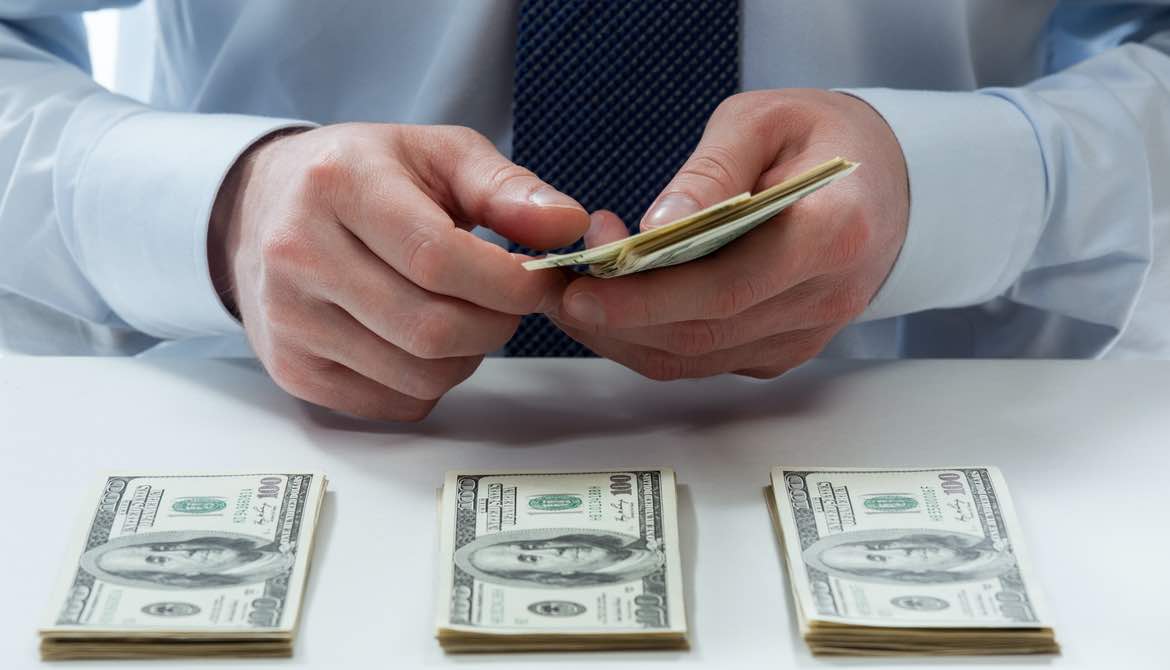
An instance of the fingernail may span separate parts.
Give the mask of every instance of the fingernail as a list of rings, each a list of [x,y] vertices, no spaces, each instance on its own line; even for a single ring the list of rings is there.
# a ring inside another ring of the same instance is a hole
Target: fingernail
[[[581,205],[572,198],[560,192],[551,186],[545,185],[540,188],[529,195],[528,200],[535,205],[545,207],[554,207],[571,208],[577,210],[582,210]]]
[[[585,244],[587,248],[598,246],[608,241],[604,239],[606,234],[604,222],[604,215],[600,212],[595,212],[590,215],[590,224],[584,235]]]
[[[673,222],[700,210],[699,204],[691,197],[683,193],[671,193],[662,198],[646,216],[641,223],[641,230],[650,230]]]
[[[566,310],[571,317],[584,323],[601,325],[605,322],[605,314],[599,301],[591,293],[579,292],[569,298],[566,305]]]
[[[598,246],[597,241],[598,237],[601,233],[600,229],[601,227],[600,219],[596,212],[590,215],[590,224],[584,235],[585,246],[588,248]]]

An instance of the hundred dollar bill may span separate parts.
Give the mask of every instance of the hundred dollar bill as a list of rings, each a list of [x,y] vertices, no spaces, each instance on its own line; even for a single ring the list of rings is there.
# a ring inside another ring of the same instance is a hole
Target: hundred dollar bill
[[[610,278],[688,262],[710,254],[772,218],[789,206],[827,185],[852,173],[859,164],[840,158],[835,158],[756,194],[743,193],[664,226],[590,249],[525,261],[524,268],[531,270],[571,266],[588,266],[587,272],[597,277]]]
[[[1058,650],[1023,546],[1022,535],[1007,488],[999,471],[990,467],[873,470],[838,468],[774,468],[772,474],[774,505],[803,636],[815,653],[1023,653]]]
[[[324,498],[325,477],[318,473],[295,472],[216,475],[124,475],[104,477],[98,491],[88,501],[81,534],[67,557],[68,565],[51,604],[47,623],[40,629],[42,656],[47,659],[211,655],[289,655],[297,622],[320,507]]]
[[[448,473],[442,493],[437,638],[447,651],[655,648],[687,646],[679,550],[674,473],[667,469],[573,473],[488,473],[459,471]]]

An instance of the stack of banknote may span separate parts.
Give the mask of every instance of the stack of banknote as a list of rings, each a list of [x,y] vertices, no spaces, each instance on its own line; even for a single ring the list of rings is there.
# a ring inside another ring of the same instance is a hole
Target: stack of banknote
[[[594,248],[565,254],[553,255],[525,262],[524,267],[530,270],[571,266],[585,266],[588,273],[602,278],[616,277],[687,262],[710,254],[770,219],[786,208],[824,186],[851,173],[859,165],[841,158],[835,158],[756,194],[743,193],[672,223]]]
[[[1020,529],[1003,478],[995,468],[890,469],[800,468],[777,467],[772,470],[771,507],[783,548],[801,633],[813,653],[843,655],[944,655],[1054,653],[1059,650],[1024,549]]]
[[[68,555],[62,580],[51,603],[48,621],[40,631],[42,658],[47,660],[211,656],[290,656],[326,482],[320,473],[291,472],[218,475],[132,475],[103,477],[96,492],[86,499],[82,527]]]
[[[675,478],[671,469],[634,469],[577,473],[487,472],[459,471],[448,473],[442,493],[437,637],[443,649],[453,652],[686,648],[687,642],[679,548]]]

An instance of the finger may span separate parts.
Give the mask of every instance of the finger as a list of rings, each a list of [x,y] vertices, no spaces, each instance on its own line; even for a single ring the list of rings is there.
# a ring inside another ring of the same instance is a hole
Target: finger
[[[328,327],[306,333],[301,344],[314,356],[334,361],[404,395],[425,400],[437,399],[473,373],[480,361],[480,356],[457,357],[428,360],[415,357],[377,336],[335,305],[321,304],[316,322],[328,324]]]
[[[575,200],[541,180],[531,172],[507,159],[482,135],[466,128],[448,127],[420,134],[416,139],[416,150],[412,152],[429,193],[460,221],[486,226],[508,239],[534,249],[547,249],[567,245],[580,238],[590,224],[587,213]]]
[[[809,278],[799,263],[786,261],[783,249],[800,247],[800,242],[786,226],[771,226],[758,229],[709,256],[684,264],[612,279],[582,277],[574,279],[564,291],[561,311],[577,321],[614,328],[632,328],[700,319],[728,319]]]
[[[574,320],[563,312],[552,318],[559,325],[684,356],[697,356],[749,344],[779,334],[845,323],[860,309],[857,301],[864,298],[851,295],[848,284],[841,277],[815,277],[728,319],[703,319],[635,328],[617,328],[601,327]]]
[[[565,290],[560,310],[581,322],[617,328],[630,328],[701,319],[727,319],[816,276],[828,274],[840,275],[855,268],[864,258],[869,232],[865,225],[855,225],[863,201],[856,184],[845,184],[830,193],[816,193],[781,212],[776,218],[707,256],[688,263],[612,279],[576,277]],[[807,163],[809,157],[802,155],[793,158],[794,170]]]
[[[614,213],[607,210],[599,210],[590,215],[590,225],[584,236],[586,249],[596,247],[628,237],[629,233],[625,223]]]
[[[289,393],[305,401],[362,418],[384,421],[419,421],[427,416],[438,401],[414,398],[389,388],[338,363],[302,354],[286,354],[274,364],[273,379]]]
[[[696,357],[681,356],[655,349],[565,327],[566,333],[598,354],[615,361],[651,379],[666,381],[687,378],[700,378],[725,373],[749,370],[776,370],[774,376],[784,370],[791,369],[817,355],[828,341],[831,332],[824,329],[813,329],[788,333],[734,348]]]
[[[775,110],[775,105],[766,105],[754,100],[751,94],[732,97],[718,107],[709,120],[695,150],[648,210],[640,224],[643,231],[664,225],[743,192],[753,190],[762,174],[803,139],[799,124],[785,123]]]
[[[366,189],[336,207],[341,222],[385,263],[411,282],[429,292],[461,299],[491,310],[517,315],[543,311],[558,302],[566,280],[561,273],[527,271],[521,266],[526,256],[510,253],[505,249],[456,226],[447,213],[404,176],[381,183],[369,183]]]
[[[363,418],[382,421],[420,421],[428,415],[437,403],[438,399],[418,399],[390,389],[344,366],[338,365],[322,375],[319,384],[319,396],[303,398],[308,401]]]
[[[337,244],[345,247],[346,268],[338,268],[325,280],[318,298],[338,305],[362,325],[382,339],[416,357],[427,359],[481,355],[499,349],[514,333],[519,321],[517,316],[487,309],[463,300],[427,292],[404,278],[384,263],[350,233],[338,227]]]

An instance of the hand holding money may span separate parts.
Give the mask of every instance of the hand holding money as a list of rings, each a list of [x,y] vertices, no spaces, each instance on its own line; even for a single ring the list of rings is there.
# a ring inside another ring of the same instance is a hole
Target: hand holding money
[[[652,229],[743,193],[758,193],[821,164],[828,157],[839,155],[861,164],[853,175],[792,205],[779,216],[713,254],[671,267],[609,279],[584,276],[571,281],[560,306],[549,314],[562,329],[594,351],[655,379],[708,376],[728,372],[771,378],[817,354],[836,332],[864,311],[890,271],[906,236],[909,206],[906,166],[898,141],[884,120],[864,102],[842,93],[788,90],[745,93],[728,99],[713,115],[698,147],[643,220],[643,230]],[[611,212],[595,212],[586,240],[591,249],[625,237],[625,227]]]
[[[857,164],[838,157],[781,182],[757,194],[742,193],[692,214],[640,233],[581,251],[553,255],[525,262],[524,266],[528,271],[560,267],[588,266],[586,272],[593,276],[605,278],[617,277],[688,262],[713,253],[824,186],[852,173]]]
[[[502,156],[487,139],[468,128],[387,124],[337,124],[262,141],[234,166],[216,201],[207,243],[212,276],[227,305],[237,307],[253,350],[278,385],[298,398],[363,417],[395,421],[420,420],[432,410],[439,398],[474,372],[484,355],[501,347],[515,331],[521,315],[544,310],[558,302],[565,283],[559,273],[530,273],[521,268],[521,257],[470,232],[481,224],[510,239],[540,249],[576,240],[589,224],[586,213],[577,203]]]

